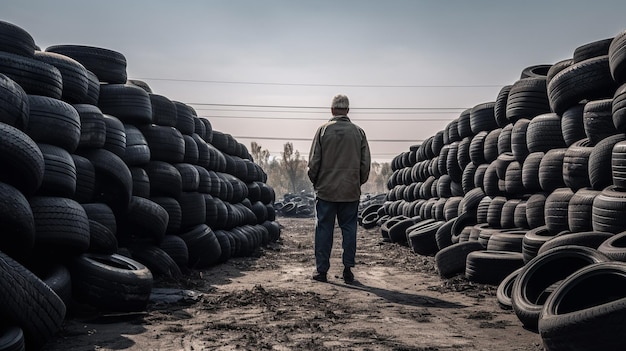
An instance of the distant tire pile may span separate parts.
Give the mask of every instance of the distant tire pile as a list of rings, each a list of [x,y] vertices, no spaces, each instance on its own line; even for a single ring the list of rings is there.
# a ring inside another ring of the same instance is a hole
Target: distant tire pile
[[[294,217],[305,218],[314,216],[315,212],[315,198],[313,194],[295,194],[287,193],[279,200],[274,202],[274,208],[276,215],[284,217]]]
[[[68,309],[74,301],[108,311],[137,311],[146,308],[155,276],[177,278],[190,269],[210,267],[237,256],[245,256],[279,238],[281,228],[275,221],[274,190],[266,184],[266,174],[252,159],[245,146],[228,134],[213,130],[209,120],[198,117],[191,106],[153,93],[145,82],[126,80],[126,58],[120,53],[102,48],[73,45],[57,45],[37,52],[33,38],[19,27],[0,20],[0,203],[0,336],[12,340],[9,349],[39,349],[60,327]]]
[[[503,307],[513,309],[524,326],[540,333],[547,350],[597,349],[622,349],[626,326],[619,321],[626,311],[626,293],[623,273],[626,267],[626,188],[626,31],[612,38],[590,43],[575,49],[572,58],[549,65],[538,65],[524,69],[518,81],[502,88],[495,101],[479,104],[463,112],[442,130],[394,158],[387,196],[380,212],[379,226],[383,240],[409,246],[416,254],[434,255],[439,272],[445,278],[462,273],[472,282],[498,285],[498,300]]]

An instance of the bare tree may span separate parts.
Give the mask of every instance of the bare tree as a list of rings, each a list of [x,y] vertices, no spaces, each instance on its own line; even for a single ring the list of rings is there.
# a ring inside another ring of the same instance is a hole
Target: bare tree
[[[286,175],[290,185],[290,189],[293,193],[297,192],[297,186],[299,178],[303,177],[305,172],[306,164],[304,160],[300,158],[300,154],[298,150],[294,151],[292,142],[287,142],[284,146],[284,150],[282,153],[282,163],[283,169]]]
[[[251,142],[251,147],[250,152],[253,158],[254,162],[258,164],[261,168],[266,169],[269,163],[269,158],[270,154],[269,150],[265,149],[262,149],[261,145],[254,141]]]

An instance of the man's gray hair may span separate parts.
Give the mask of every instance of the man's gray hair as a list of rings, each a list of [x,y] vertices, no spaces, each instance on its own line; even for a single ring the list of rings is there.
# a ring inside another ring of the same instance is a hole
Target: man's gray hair
[[[349,107],[349,100],[347,96],[345,95],[339,94],[334,97],[332,101],[331,108],[340,109],[348,109]]]

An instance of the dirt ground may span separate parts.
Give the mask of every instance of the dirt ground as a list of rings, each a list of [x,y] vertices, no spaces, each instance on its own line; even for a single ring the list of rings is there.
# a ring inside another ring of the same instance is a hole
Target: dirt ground
[[[471,284],[461,276],[446,280],[437,275],[433,257],[416,256],[409,248],[382,242],[379,229],[358,229],[356,280],[351,286],[342,281],[340,233],[337,228],[328,284],[310,280],[314,267],[312,232],[315,220],[308,218],[277,218],[283,228],[281,242],[263,250],[255,257],[231,259],[225,264],[202,271],[195,271],[181,282],[156,281],[153,298],[146,312],[130,314],[98,314],[88,309],[74,308],[58,337],[47,344],[46,351],[77,350],[363,350],[423,351],[448,350],[504,350],[543,351],[540,336],[523,328],[514,313],[500,308],[495,297],[496,286]]]

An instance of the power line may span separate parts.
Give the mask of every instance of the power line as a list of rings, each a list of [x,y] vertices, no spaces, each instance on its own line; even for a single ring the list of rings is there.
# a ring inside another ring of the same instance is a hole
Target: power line
[[[327,110],[330,108],[327,106],[298,106],[276,105],[264,105],[242,104],[231,104],[209,103],[187,102],[188,105],[197,106],[217,106],[240,107],[270,108],[279,108],[302,109],[323,109]],[[351,107],[350,110],[409,110],[426,111],[430,110],[435,111],[447,110],[458,111],[463,111],[469,108],[465,107]]]
[[[364,88],[496,88],[501,87],[505,84],[495,85],[416,85],[387,85],[365,84],[329,84],[307,83],[292,83],[270,82],[231,81],[211,80],[182,79],[162,78],[136,77],[135,79],[143,80],[176,82],[197,83],[220,84],[247,85],[285,86],[325,87],[341,87]]]
[[[308,138],[278,137],[273,137],[259,136],[255,137],[247,136],[233,136],[235,139],[262,140],[289,141],[307,141],[311,142],[312,138]],[[424,140],[392,139],[368,139],[368,142],[405,142],[418,143]]]
[[[216,115],[212,116],[200,116],[208,119],[216,118],[237,119],[246,119],[269,120],[280,120],[303,121],[328,121],[330,118],[308,118],[278,117],[256,116],[235,116]],[[421,122],[444,121],[450,121],[450,118],[430,118],[408,119],[397,119],[383,118],[377,119],[351,118],[352,121],[361,122]]]
[[[214,108],[194,108],[195,110],[200,111],[209,111],[232,112],[249,112],[272,113],[279,113],[302,114],[322,114],[329,115],[329,111],[288,111],[274,110],[252,109],[236,109]],[[358,112],[359,115],[367,115],[365,114],[379,115],[383,114],[386,115],[392,114],[396,115],[431,114],[446,114],[455,113],[457,112],[434,111],[421,110],[413,112],[401,111],[369,112],[365,111],[363,112]],[[208,117],[207,115],[202,117]]]

